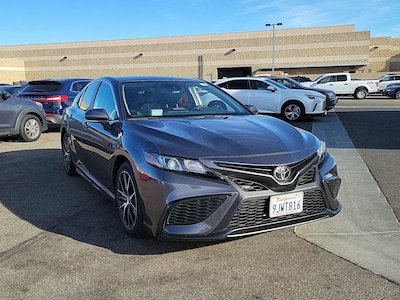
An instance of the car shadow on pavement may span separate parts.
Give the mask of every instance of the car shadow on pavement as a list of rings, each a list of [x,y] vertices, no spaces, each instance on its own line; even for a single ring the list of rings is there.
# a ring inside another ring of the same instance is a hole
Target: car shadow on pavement
[[[28,222],[32,225],[45,231],[63,235],[78,241],[105,248],[120,254],[151,255],[186,250],[217,243],[201,242],[183,242],[161,241],[150,237],[141,239],[132,238],[125,233],[120,225],[117,210],[112,202],[106,198],[89,184],[80,176],[70,177],[65,174],[62,163],[61,150],[57,149],[42,149],[7,152],[0,153],[0,201],[10,212],[19,218]]]
[[[400,149],[400,134],[398,134],[400,130],[399,111],[353,111],[349,112],[338,112],[336,113],[341,122],[346,129],[347,133],[357,149],[377,149],[396,150]],[[370,125],[372,121],[373,126]]]

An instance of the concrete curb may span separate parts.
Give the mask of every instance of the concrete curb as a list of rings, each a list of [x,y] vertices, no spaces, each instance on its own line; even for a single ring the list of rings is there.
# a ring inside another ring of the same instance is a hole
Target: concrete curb
[[[335,217],[312,223],[295,227],[296,235],[318,246],[400,285],[400,225],[394,213],[387,200],[351,141],[335,112],[331,112],[325,119],[315,120],[313,127],[313,133],[326,142],[329,151],[337,161],[339,173],[342,179],[342,184],[338,198],[343,206],[342,212]]]

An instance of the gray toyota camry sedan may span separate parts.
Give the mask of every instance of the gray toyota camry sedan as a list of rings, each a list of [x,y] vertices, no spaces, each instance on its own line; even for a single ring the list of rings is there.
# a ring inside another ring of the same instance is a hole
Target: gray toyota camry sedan
[[[61,128],[62,153],[65,170],[68,175],[79,174],[115,202],[123,229],[131,236],[138,237],[147,235],[163,239],[186,240],[215,240],[256,234],[334,216],[342,209],[337,197],[341,182],[334,158],[327,152],[325,143],[312,134],[274,117],[257,115],[255,107],[245,106],[217,87],[203,80],[173,77],[142,76],[138,77],[104,77],[91,81],[77,96],[72,104],[64,113]]]

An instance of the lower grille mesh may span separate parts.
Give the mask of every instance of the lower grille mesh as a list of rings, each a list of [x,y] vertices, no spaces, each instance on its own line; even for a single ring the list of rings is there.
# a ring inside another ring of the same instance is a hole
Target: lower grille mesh
[[[171,208],[170,212],[167,219],[167,225],[188,225],[198,223],[204,221],[208,217],[226,200],[227,196],[225,195],[210,195],[212,196],[204,197],[192,198],[190,199],[179,201],[179,203]]]
[[[239,229],[241,228],[267,224],[274,222],[280,222],[294,219],[319,213],[325,211],[326,207],[323,195],[320,190],[304,191],[303,206],[303,212],[294,214],[272,218],[268,216],[269,200],[267,199],[249,199],[244,201],[233,216],[229,226],[232,229]]]

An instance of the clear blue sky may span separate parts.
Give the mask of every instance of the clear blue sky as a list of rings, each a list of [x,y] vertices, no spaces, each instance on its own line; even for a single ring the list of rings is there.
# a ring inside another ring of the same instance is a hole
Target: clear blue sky
[[[266,23],[284,23],[276,30],[325,26],[354,24],[356,31],[370,31],[372,37],[390,36],[394,38],[400,38],[400,0],[333,0],[329,1],[313,0],[142,0],[35,0],[22,0],[12,1],[8,0],[2,2],[1,9],[2,13],[0,29],[1,35],[0,46],[106,40],[130,39],[152,37],[163,37],[266,30],[271,30],[271,27],[265,27]]]

